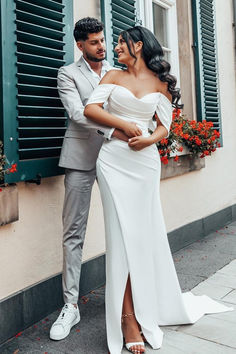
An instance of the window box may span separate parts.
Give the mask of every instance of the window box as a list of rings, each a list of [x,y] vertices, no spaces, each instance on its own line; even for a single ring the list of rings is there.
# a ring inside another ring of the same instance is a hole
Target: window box
[[[19,220],[18,196],[17,184],[11,184],[9,185],[0,185],[0,226]]]
[[[185,154],[183,149],[182,153],[178,152],[179,159],[178,162],[174,161],[174,157],[169,158],[169,163],[166,165],[162,164],[161,169],[161,180],[185,174],[186,173],[199,170],[205,167],[205,160],[204,158],[200,158],[197,156],[192,155],[185,152]]]

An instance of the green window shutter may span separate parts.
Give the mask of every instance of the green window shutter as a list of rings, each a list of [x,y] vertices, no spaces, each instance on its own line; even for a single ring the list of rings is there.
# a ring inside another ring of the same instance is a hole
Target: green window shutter
[[[107,59],[111,65],[117,66],[121,66],[118,62],[117,55],[114,51],[115,46],[117,45],[118,39],[120,32],[141,23],[139,19],[139,0],[101,0],[102,20],[105,25],[105,29],[107,48]]]
[[[18,173],[6,175],[6,182],[13,182],[34,179],[38,176],[45,177],[57,175],[64,171],[57,166],[66,125],[66,116],[57,91],[57,74],[58,68],[65,64],[73,61],[73,0],[1,0],[1,28],[2,32],[1,45],[1,68],[2,72],[1,95],[3,97],[2,118],[4,150],[9,162],[16,162],[18,166]]]
[[[218,73],[216,33],[215,24],[215,0],[193,0],[192,3],[193,23],[194,45],[193,45],[195,56],[196,90],[197,94],[197,117],[198,121],[204,120],[213,122],[214,128],[222,133],[221,121],[220,102],[219,92]]]

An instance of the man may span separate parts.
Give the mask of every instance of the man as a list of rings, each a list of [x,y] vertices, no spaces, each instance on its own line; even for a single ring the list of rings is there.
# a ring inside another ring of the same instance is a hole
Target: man
[[[70,119],[63,143],[59,165],[65,168],[65,196],[63,210],[63,270],[62,283],[64,300],[65,304],[58,318],[51,327],[50,338],[54,340],[60,340],[66,337],[70,332],[71,327],[80,322],[80,315],[77,303],[79,294],[79,283],[81,266],[82,252],[88,217],[92,187],[96,177],[96,160],[104,138],[109,139],[113,136],[128,141],[127,137],[121,132],[104,126],[97,125],[88,120],[83,114],[84,108],[90,95],[106,72],[111,69],[109,63],[104,60],[106,51],[103,29],[103,24],[96,19],[87,17],[78,21],[74,29],[74,36],[77,46],[82,52],[81,58],[76,62],[60,68],[58,74],[58,88],[61,100],[67,112]]]

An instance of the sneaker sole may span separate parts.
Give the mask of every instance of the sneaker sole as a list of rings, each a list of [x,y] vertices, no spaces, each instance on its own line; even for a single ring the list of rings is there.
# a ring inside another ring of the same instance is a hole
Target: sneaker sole
[[[53,335],[50,334],[50,339],[58,341],[63,339],[67,337],[69,335],[71,328],[80,322],[80,317],[76,319],[72,324],[68,331],[66,332],[65,333],[63,336],[59,336]]]

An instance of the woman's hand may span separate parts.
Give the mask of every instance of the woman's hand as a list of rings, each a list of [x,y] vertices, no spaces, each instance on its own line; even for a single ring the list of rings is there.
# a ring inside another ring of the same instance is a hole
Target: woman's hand
[[[150,146],[153,142],[151,138],[150,137],[136,136],[137,137],[130,138],[128,144],[131,148],[138,151],[143,149],[148,146]]]
[[[122,128],[122,129],[127,136],[129,137],[133,137],[140,136],[142,135],[142,131],[141,130],[136,124],[137,123],[131,122],[125,122]]]

